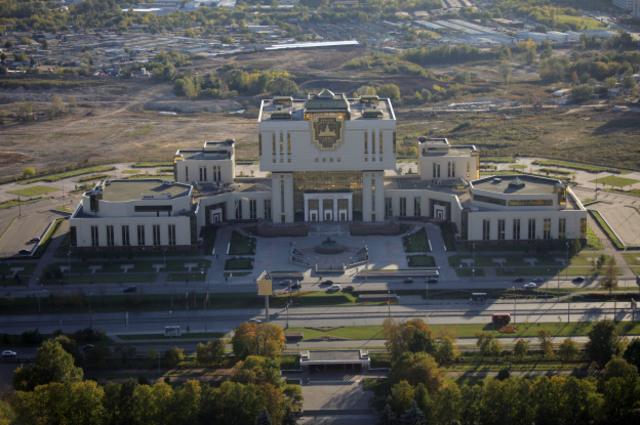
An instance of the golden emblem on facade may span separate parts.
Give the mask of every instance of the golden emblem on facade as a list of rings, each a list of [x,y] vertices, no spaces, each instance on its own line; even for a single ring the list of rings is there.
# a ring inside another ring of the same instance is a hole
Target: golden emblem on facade
[[[344,118],[343,114],[329,113],[319,113],[317,114],[309,114],[308,118],[312,127],[312,140],[321,151],[334,151],[342,142],[342,138]]]

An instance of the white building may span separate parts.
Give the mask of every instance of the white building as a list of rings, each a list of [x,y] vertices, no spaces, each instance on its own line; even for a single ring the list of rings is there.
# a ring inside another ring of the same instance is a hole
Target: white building
[[[634,0],[633,3],[632,11],[632,15],[636,18],[640,18],[640,0]]]
[[[415,142],[418,149],[417,173],[401,173],[396,165],[396,120],[391,101],[373,96],[351,98],[324,90],[305,99],[278,97],[262,101],[258,121],[259,164],[261,177],[236,177],[235,141],[207,142],[199,149],[177,151],[174,158],[176,183],[164,183],[158,180],[105,182],[86,194],[71,219],[73,241],[80,247],[157,246],[176,246],[197,244],[203,228],[223,222],[254,221],[282,226],[298,222],[360,222],[382,223],[389,220],[426,219],[453,223],[458,237],[471,241],[585,239],[587,212],[568,186],[558,180],[526,175],[479,178],[479,150],[473,145],[451,145],[446,139],[420,138]],[[133,226],[143,232],[146,238],[135,238]]]
[[[105,181],[99,184],[92,190],[85,193],[70,219],[70,233],[71,245],[81,248],[98,248],[117,249],[128,248],[159,249],[163,247],[175,248],[192,246],[196,241],[196,218],[198,214],[197,205],[192,202],[192,186],[185,184],[151,179],[147,180],[119,180]]]

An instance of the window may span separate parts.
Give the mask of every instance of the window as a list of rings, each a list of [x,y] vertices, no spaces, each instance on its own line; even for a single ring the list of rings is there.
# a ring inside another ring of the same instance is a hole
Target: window
[[[535,219],[529,219],[528,222],[528,239],[532,240],[536,239],[536,223]]]
[[[281,214],[283,215],[283,219],[284,221],[285,207],[285,187],[284,178],[285,177],[281,176],[280,185],[280,194]]]
[[[283,162],[284,148],[284,135],[282,131],[279,134],[279,146],[280,162]]]
[[[455,162],[450,162],[451,174],[450,178],[455,178],[456,176],[456,167]]]
[[[121,228],[122,246],[130,246],[130,241],[129,226],[124,224]]]
[[[236,220],[242,220],[243,216],[242,211],[242,200],[239,199],[235,201],[235,216]]]
[[[565,239],[566,237],[566,218],[561,218],[559,219],[558,230],[558,238],[561,239]]]
[[[259,156],[262,156],[262,135],[260,132],[258,135],[258,142],[259,152]]]
[[[219,165],[217,168],[217,179],[220,183],[221,179],[221,168]]]
[[[508,201],[508,206],[552,206],[554,201],[550,200],[540,199],[538,200],[512,200]]]
[[[396,132],[394,131],[392,135],[392,150],[394,154],[396,153],[397,143]]]
[[[404,197],[400,197],[400,217],[405,217],[406,215],[406,198]]]
[[[514,219],[513,221],[513,225],[512,229],[513,233],[512,238],[514,240],[520,240],[520,219]]]
[[[435,179],[440,178],[440,164],[436,163],[433,163],[433,168],[432,172],[434,180]]]
[[[271,200],[269,199],[265,199],[264,202],[264,218],[268,220],[272,219],[271,218]]]
[[[176,228],[175,224],[169,224],[168,227],[168,243],[171,247],[176,245]]]
[[[98,247],[99,245],[99,233],[98,226],[91,226],[91,246],[94,247]]]
[[[472,196],[473,200],[478,202],[489,203],[497,205],[506,205],[506,201],[504,199],[494,198],[489,196],[473,194]]]
[[[447,164],[447,177],[450,178],[454,176],[454,171],[452,170],[453,166],[453,163],[450,161],[448,161]]]
[[[145,237],[145,229],[144,225],[138,225],[137,228],[137,234],[138,244],[139,246],[143,246],[146,244]]]
[[[160,246],[161,242],[160,235],[160,225],[153,225],[152,229],[153,233],[153,245],[156,246]]]
[[[483,220],[483,224],[482,239],[485,240],[490,240],[490,221],[489,219],[485,219]]]
[[[207,168],[205,167],[200,167],[199,170],[199,181],[207,181]]]
[[[546,217],[543,221],[543,239],[546,240],[550,240],[551,238],[551,219]]]
[[[250,219],[257,219],[257,202],[255,199],[251,199],[249,202],[250,214]]]
[[[376,199],[375,192],[376,194],[376,182],[375,177],[372,177],[371,182],[371,194],[372,192],[371,200],[372,204],[371,205],[372,214],[375,215],[376,205],[375,201]],[[375,221],[374,217],[373,219],[372,217],[372,221]]]
[[[368,133],[366,130],[364,133],[364,154],[367,155],[368,153]]]
[[[107,241],[107,246],[109,247],[113,247],[115,246],[114,233],[114,229],[113,225],[107,225],[106,227]]]
[[[421,216],[421,198],[419,197],[415,197],[414,200],[414,216],[417,217]]]
[[[392,198],[387,198],[389,197],[385,198],[385,218],[387,219],[392,217],[393,215],[392,202]]]
[[[292,146],[291,138],[291,134],[289,133],[287,133],[287,150],[288,162],[291,162]]]
[[[375,155],[376,153],[376,135],[375,131],[373,132],[372,133],[372,140],[371,147],[372,145],[371,153]]]
[[[185,181],[189,181],[189,170],[188,166],[185,166]]]
[[[503,219],[499,219],[498,222],[498,240],[502,240],[501,241],[505,240],[505,220]]]
[[[272,160],[275,164],[276,160],[276,137],[274,132],[272,135]]]
[[[379,152],[381,156],[384,152],[383,151],[383,134],[381,131],[379,139]]]

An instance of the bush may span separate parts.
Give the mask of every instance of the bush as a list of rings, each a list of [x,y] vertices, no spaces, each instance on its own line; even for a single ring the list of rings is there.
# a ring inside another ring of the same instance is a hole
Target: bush
[[[165,352],[164,359],[164,363],[166,367],[173,368],[179,365],[185,359],[184,350],[178,347],[173,347]]]

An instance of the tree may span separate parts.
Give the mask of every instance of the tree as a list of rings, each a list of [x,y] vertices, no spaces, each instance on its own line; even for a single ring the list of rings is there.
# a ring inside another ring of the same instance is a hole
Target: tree
[[[265,409],[264,409],[256,421],[256,425],[272,425],[272,423],[269,415],[267,410]]]
[[[391,319],[386,319],[383,325],[384,331],[384,335],[387,340],[386,345],[393,358],[399,357],[406,352],[424,352],[434,354],[436,349],[436,343],[430,328],[425,322],[419,319],[412,319],[402,323],[398,324]]]
[[[180,362],[184,361],[185,358],[184,349],[175,346],[165,351],[164,357],[164,363],[166,367],[173,368],[179,365]]]
[[[274,359],[258,356],[248,356],[244,361],[240,361],[234,366],[232,375],[234,380],[244,383],[260,384],[269,383],[274,386],[279,386],[282,384],[282,380],[279,366],[277,361]]]
[[[411,405],[400,417],[398,423],[400,425],[426,425],[426,419],[424,414],[418,407],[415,401],[416,400],[412,400]]]
[[[284,77],[278,77],[268,82],[266,86],[266,91],[275,96],[296,96],[300,91],[298,85],[292,80],[288,78]]]
[[[61,115],[67,112],[67,108],[64,102],[61,97],[57,95],[53,95],[51,99],[51,108],[49,114],[50,118],[53,118]]]
[[[36,174],[36,169],[33,167],[25,167],[23,170],[22,176],[25,178],[29,178],[35,176]]]
[[[224,340],[216,338],[206,343],[199,343],[196,348],[196,360],[198,364],[203,365],[212,365],[219,364],[224,357],[224,349],[225,351]]]
[[[16,369],[13,380],[15,390],[31,390],[37,386],[47,384],[53,382],[66,383],[82,381],[83,373],[81,368],[75,366],[73,357],[62,346],[57,340],[45,340],[38,349],[34,363]]]
[[[618,357],[613,357],[605,366],[604,373],[605,379],[616,378],[627,378],[629,377],[634,379],[638,377],[638,370],[635,365],[628,363],[624,358]]]
[[[499,356],[501,351],[501,346],[499,342],[495,338],[493,335],[485,332],[477,334],[477,340],[476,344],[479,349],[482,356]]]
[[[612,255],[607,261],[606,266],[605,273],[601,281],[601,284],[603,288],[608,290],[611,297],[613,289],[617,288],[618,285],[617,270],[615,258]]]
[[[401,99],[401,95],[400,88],[396,84],[391,83],[387,84],[384,84],[376,88],[377,95],[383,98],[389,98],[393,102],[399,102]]]
[[[388,400],[388,403],[391,407],[393,411],[397,415],[401,414],[409,409],[414,402],[415,392],[413,386],[404,380],[397,383],[392,386]]]
[[[634,365],[638,368],[640,368],[640,338],[634,338],[627,346],[623,356],[626,361]]]
[[[579,351],[577,346],[575,342],[570,338],[566,338],[561,344],[558,349],[558,356],[562,362],[569,362],[574,360],[577,356]]]
[[[0,400],[0,425],[10,425],[13,421],[15,416],[10,404],[4,401],[5,400]]]
[[[452,337],[446,335],[438,339],[436,351],[435,356],[439,364],[449,364],[456,361],[460,354],[458,349]]]
[[[538,337],[540,344],[540,348],[543,353],[544,358],[550,360],[555,358],[555,354],[552,342],[550,337],[548,333],[544,330],[540,330],[538,333]]]
[[[578,103],[584,102],[593,98],[594,93],[594,89],[592,85],[588,84],[581,84],[574,87],[571,91],[571,101]]]
[[[602,367],[619,351],[619,339],[615,325],[611,320],[603,320],[595,324],[588,334],[589,340],[586,345],[585,349],[588,359],[595,362]]]
[[[250,355],[256,355],[268,357],[276,357],[280,355],[285,345],[285,340],[284,333],[281,327],[273,324],[259,324],[246,322],[240,325],[236,330],[232,339],[233,352],[238,358],[243,359]]]
[[[513,350],[513,355],[516,360],[521,361],[522,361],[528,352],[529,348],[529,342],[523,339],[518,339],[515,344]]]
[[[393,362],[391,370],[390,377],[392,382],[399,382],[404,380],[413,385],[421,383],[431,392],[437,391],[442,385],[444,381],[444,373],[438,366],[434,358],[429,354],[422,352],[416,353],[406,352],[398,359]]]

